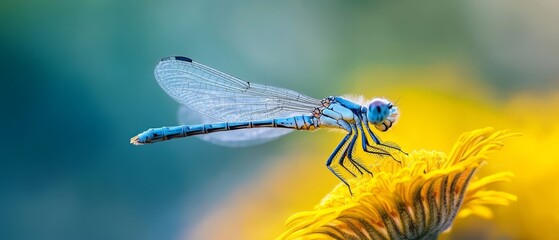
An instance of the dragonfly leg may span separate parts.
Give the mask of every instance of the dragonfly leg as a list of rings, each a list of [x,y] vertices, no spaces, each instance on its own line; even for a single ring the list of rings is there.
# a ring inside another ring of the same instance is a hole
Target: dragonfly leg
[[[365,152],[372,154],[383,155],[388,156],[393,159],[392,160],[397,162],[397,163],[401,164],[401,161],[395,158],[392,154],[388,153],[385,149],[379,148],[375,146],[367,146],[370,148],[375,150],[366,149]]]
[[[362,141],[362,147],[365,152],[372,154],[382,155],[391,157],[392,159],[398,162],[400,161],[396,159],[387,151],[385,150],[369,144],[368,140],[362,126],[361,125],[357,125],[357,127],[360,133],[361,133]],[[373,149],[375,150],[370,150],[370,148]]]
[[[384,143],[380,141],[380,140],[371,130],[368,124],[368,122],[365,117],[364,123],[365,127],[369,135],[377,145],[393,149],[405,154],[405,155],[409,155],[408,154],[396,146],[392,146]]]
[[[341,154],[341,155],[338,160],[339,165],[341,166],[354,177],[357,177],[357,175],[355,174],[348,168],[344,165],[344,161],[345,161],[347,154],[347,149],[349,149],[349,146],[342,150],[343,151]],[[356,134],[350,133],[346,135],[346,136],[342,141],[341,143],[344,145],[349,141],[349,137]],[[360,172],[361,172],[359,169],[357,170]]]
[[[353,150],[355,145],[356,139],[357,141],[359,131],[358,130],[355,124],[350,125],[355,133],[352,138],[348,147],[346,150],[347,152],[347,156],[350,161],[363,176],[363,172],[359,169],[361,168],[372,176],[373,175],[372,172],[367,169],[362,163],[357,160],[353,158]]]
[[[389,148],[400,151],[401,152],[407,155],[408,154],[399,148],[400,147],[385,144],[382,142],[380,140],[377,136],[373,133],[368,125],[366,125],[366,128],[369,134],[372,138],[375,143],[375,144]]]
[[[347,141],[351,135],[351,133],[348,133],[342,140],[334,150],[326,162],[326,167],[339,179],[346,185],[349,192],[352,196],[351,188],[345,179],[331,166],[332,162],[336,156],[347,142]],[[345,158],[345,154],[342,154],[342,158],[341,159]],[[354,174],[346,168],[349,172],[355,176],[355,174]],[[346,167],[342,165],[344,168]]]
[[[347,168],[344,164],[346,158],[346,156],[349,161],[362,176],[364,172],[360,170],[363,169],[368,172],[368,170],[360,163],[355,160],[352,155],[355,143],[358,136],[358,132],[355,126],[355,124],[350,124],[344,121],[339,121],[340,126],[341,126],[349,132],[349,134],[348,135],[352,137],[347,148],[344,149],[344,151],[339,159],[339,164],[351,174],[355,177],[357,177],[352,171]]]

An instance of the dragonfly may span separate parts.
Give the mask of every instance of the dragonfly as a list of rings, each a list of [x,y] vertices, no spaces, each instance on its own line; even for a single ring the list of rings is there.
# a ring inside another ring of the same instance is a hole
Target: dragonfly
[[[361,136],[361,149],[366,153],[389,157],[400,163],[391,152],[395,150],[404,153],[396,144],[381,141],[370,128],[373,127],[382,132],[389,130],[398,119],[399,111],[397,106],[385,98],[374,98],[370,102],[363,104],[342,96],[331,96],[321,99],[317,99],[292,90],[244,81],[183,56],[174,56],[161,59],[154,71],[155,78],[163,90],[171,97],[182,105],[179,111],[179,121],[184,125],[155,128],[151,128],[131,138],[130,144],[140,145],[193,136],[203,137],[204,140],[223,145],[252,145],[268,141],[284,135],[295,130],[313,131],[321,128],[340,129],[346,133],[326,161],[326,167],[351,190],[350,186],[342,174],[333,167],[334,160],[354,177],[358,176],[346,166],[349,162],[362,175],[366,173],[374,175],[363,162],[354,156],[358,137]],[[198,120],[200,124],[191,124],[192,120]]]

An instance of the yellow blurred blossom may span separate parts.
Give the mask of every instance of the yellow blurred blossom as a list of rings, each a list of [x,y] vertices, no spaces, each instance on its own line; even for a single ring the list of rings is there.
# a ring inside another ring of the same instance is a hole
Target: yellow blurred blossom
[[[402,157],[402,164],[388,163],[379,167],[378,172],[372,177],[366,176],[349,180],[354,190],[354,196],[350,195],[344,185],[340,184],[329,193],[313,211],[300,212],[290,217],[287,222],[288,230],[277,239],[323,239],[327,238],[342,239],[435,239],[453,223],[455,217],[475,214],[485,217],[491,217],[491,211],[485,206],[491,204],[508,205],[509,201],[516,200],[515,196],[504,192],[485,190],[488,184],[501,181],[508,181],[513,174],[509,172],[502,172],[480,179],[476,177],[476,171],[487,161],[487,155],[503,146],[502,140],[513,135],[505,131],[494,132],[490,127],[463,134],[455,145],[448,158],[443,152],[421,150],[412,152],[409,156]]]

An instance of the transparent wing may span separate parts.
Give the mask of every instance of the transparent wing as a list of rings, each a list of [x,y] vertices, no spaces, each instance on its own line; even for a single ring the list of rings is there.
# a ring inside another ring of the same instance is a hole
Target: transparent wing
[[[244,129],[232,131],[218,132],[210,134],[197,135],[198,138],[218,145],[230,147],[243,147],[256,145],[266,143],[286,134],[290,133],[293,129],[277,128],[254,128],[250,129]],[[214,123],[219,121],[219,120],[204,116],[193,110],[183,105],[179,109],[177,115],[179,123],[185,125],[209,123]]]
[[[155,68],[154,74],[160,86],[173,98],[180,103],[208,117],[222,121],[245,121],[275,118],[279,116],[291,116],[299,114],[310,114],[314,108],[320,106],[320,100],[304,95],[294,91],[281,88],[246,82],[191,60],[185,57],[166,57]]]

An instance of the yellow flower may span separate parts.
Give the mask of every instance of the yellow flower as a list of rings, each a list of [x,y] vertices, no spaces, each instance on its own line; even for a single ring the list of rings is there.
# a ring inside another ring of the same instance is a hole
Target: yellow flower
[[[301,212],[293,215],[287,221],[287,230],[277,239],[322,239],[326,238],[343,239],[435,239],[451,226],[456,216],[463,217],[474,214],[484,217],[491,217],[491,210],[485,206],[491,204],[506,205],[511,201],[517,200],[515,196],[504,192],[485,190],[486,186],[494,182],[507,181],[514,175],[509,172],[502,172],[479,179],[475,176],[478,169],[486,163],[487,155],[503,146],[502,140],[515,135],[505,131],[494,131],[490,127],[463,134],[459,139],[448,156],[441,152],[421,150],[412,152],[409,156],[403,156],[401,165],[396,163],[389,163],[379,166],[374,176],[366,176],[349,180],[355,195],[351,196],[343,183],[337,186],[311,211]]]

